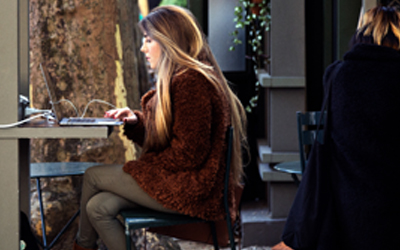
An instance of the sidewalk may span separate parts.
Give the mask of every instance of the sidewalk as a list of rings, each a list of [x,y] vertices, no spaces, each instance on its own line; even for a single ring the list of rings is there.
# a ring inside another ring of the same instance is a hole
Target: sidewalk
[[[212,245],[205,244],[187,241],[181,241],[179,240],[177,241],[182,250],[212,250],[214,249]],[[252,246],[244,248],[239,248],[237,245],[237,249],[248,250],[270,250],[271,248],[272,247],[264,246]],[[228,248],[221,248],[221,250],[230,250],[229,246]]]

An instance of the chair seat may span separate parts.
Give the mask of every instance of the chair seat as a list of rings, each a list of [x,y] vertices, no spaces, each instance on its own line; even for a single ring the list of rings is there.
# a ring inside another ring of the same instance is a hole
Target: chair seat
[[[48,250],[52,248],[58,240],[64,233],[69,227],[79,214],[80,210],[75,213],[64,226],[61,230],[52,241],[49,245],[47,241],[44,211],[41,188],[40,178],[48,178],[70,176],[79,175],[83,175],[87,168],[98,165],[101,165],[101,163],[91,162],[46,162],[44,163],[30,163],[30,177],[36,179],[36,183],[38,195],[42,228],[42,233],[43,243],[38,242],[44,250]]]
[[[293,161],[289,162],[286,162],[280,163],[274,166],[273,168],[276,170],[287,173],[292,174],[297,174],[301,175],[302,174],[301,169],[301,162],[299,161]]]
[[[125,227],[131,229],[138,229],[146,227],[159,227],[175,225],[182,224],[194,223],[205,222],[205,221],[199,218],[189,216],[181,214],[170,213],[160,212],[146,208],[138,207],[128,210],[124,210],[120,211],[120,213],[124,219],[125,223]]]
[[[206,221],[198,218],[180,214],[161,212],[142,207],[137,207],[132,209],[119,211],[124,220],[125,226],[126,249],[131,250],[131,240],[130,229],[149,228],[171,226],[182,224],[188,224],[206,222]],[[223,200],[226,219],[226,227],[228,232],[230,245],[232,250],[236,250],[234,236],[231,221],[228,200],[229,177],[231,172],[230,169],[232,154],[233,128],[229,125],[226,136],[227,143],[226,158],[226,166],[224,177],[224,181]],[[207,221],[210,227],[212,237],[215,250],[219,249],[217,233],[216,232],[216,223],[213,221]]]
[[[101,165],[101,163],[91,162],[47,162],[43,163],[30,163],[30,177],[33,178],[59,177],[77,175],[82,175],[87,168],[97,165]]]

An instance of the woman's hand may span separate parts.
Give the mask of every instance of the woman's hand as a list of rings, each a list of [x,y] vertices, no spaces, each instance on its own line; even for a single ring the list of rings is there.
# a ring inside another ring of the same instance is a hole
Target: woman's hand
[[[110,118],[119,119],[129,124],[136,124],[138,120],[136,115],[133,113],[134,112],[127,107],[126,108],[114,109],[107,111],[104,115],[105,118]]]

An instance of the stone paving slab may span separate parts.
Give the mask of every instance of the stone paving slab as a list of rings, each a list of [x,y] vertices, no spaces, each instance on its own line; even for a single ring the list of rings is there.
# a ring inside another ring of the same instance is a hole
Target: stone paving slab
[[[214,249],[212,245],[199,243],[190,241],[185,241],[179,240],[177,241],[182,250],[212,250]],[[249,246],[251,247],[241,248],[237,247],[238,250],[271,250],[271,247],[265,246]],[[228,248],[219,248],[222,250],[230,250],[229,246]]]

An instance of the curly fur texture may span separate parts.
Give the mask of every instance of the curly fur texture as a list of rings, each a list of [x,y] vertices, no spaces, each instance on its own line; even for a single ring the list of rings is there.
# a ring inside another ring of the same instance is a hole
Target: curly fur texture
[[[217,220],[224,219],[223,194],[223,184],[225,169],[225,132],[230,123],[230,109],[227,101],[204,76],[192,69],[174,76],[171,85],[171,96],[173,115],[172,135],[170,143],[167,147],[161,150],[150,150],[137,160],[127,162],[123,169],[133,177],[144,191],[166,207],[181,213],[202,218],[208,220]],[[145,123],[154,123],[155,90],[150,90],[142,99],[142,112],[134,111],[139,119],[138,125],[125,125],[125,136],[142,146],[146,128]],[[230,188],[231,217],[235,217],[235,204],[233,183]]]

